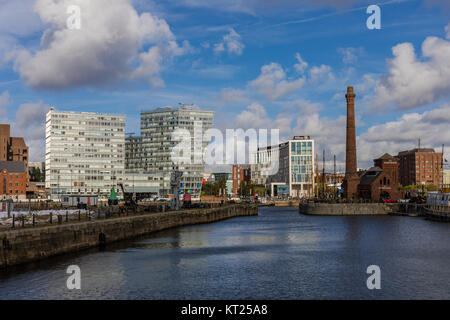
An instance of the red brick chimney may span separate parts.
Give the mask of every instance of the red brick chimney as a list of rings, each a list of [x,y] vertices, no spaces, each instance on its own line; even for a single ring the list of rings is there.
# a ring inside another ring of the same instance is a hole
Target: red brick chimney
[[[347,89],[346,99],[347,101],[347,116],[346,139],[346,170],[345,177],[343,183],[344,193],[344,197],[348,199],[353,198],[357,191],[357,187],[359,183],[359,177],[357,173],[357,166],[356,143],[355,120],[354,100],[356,96],[353,91],[353,87],[349,86]]]

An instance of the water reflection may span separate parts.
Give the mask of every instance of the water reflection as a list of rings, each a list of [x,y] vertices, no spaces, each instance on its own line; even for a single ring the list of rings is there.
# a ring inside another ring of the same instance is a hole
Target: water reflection
[[[299,215],[295,208],[262,208],[258,217],[242,217],[205,225],[191,226],[158,232],[152,235],[107,246],[105,251],[92,250],[47,260],[39,263],[6,271],[0,271],[0,298],[5,299],[324,299],[386,299],[431,298],[450,299],[450,270],[448,266],[450,262],[450,225],[426,221],[420,218],[398,217],[314,217]],[[65,285],[67,279],[66,268],[72,264],[80,265],[82,272],[82,291],[68,291]],[[382,290],[371,291],[366,288],[366,267],[372,264],[380,265],[382,272]]]

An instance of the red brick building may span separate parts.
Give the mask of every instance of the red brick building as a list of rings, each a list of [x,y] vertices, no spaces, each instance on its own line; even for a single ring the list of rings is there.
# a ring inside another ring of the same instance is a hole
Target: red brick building
[[[232,191],[233,195],[238,193],[238,189],[241,183],[245,181],[245,182],[249,182],[251,179],[251,170],[249,165],[244,165],[240,166],[236,165],[232,165],[232,178],[233,184]]]
[[[359,197],[360,197],[366,200],[378,201],[382,198],[389,198],[395,200],[402,198],[402,194],[398,186],[398,159],[386,153],[381,157],[374,160],[374,167],[360,173],[360,182],[357,188]]]
[[[29,149],[22,137],[10,137],[10,124],[0,124],[0,161],[15,161],[24,162],[26,167],[26,171],[28,173]]]
[[[442,160],[443,156],[442,152],[435,152],[435,150],[430,148],[417,148],[412,150],[400,152],[397,156],[399,160],[399,181],[402,186],[413,185],[417,185],[421,184],[438,186],[442,184]]]
[[[5,200],[5,199],[22,200],[26,200],[27,184],[27,174],[26,167],[24,162],[14,161],[0,161],[0,199]]]

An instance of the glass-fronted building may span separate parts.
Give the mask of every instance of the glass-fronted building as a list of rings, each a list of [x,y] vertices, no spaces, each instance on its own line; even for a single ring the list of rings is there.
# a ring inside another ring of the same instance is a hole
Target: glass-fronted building
[[[130,163],[137,168],[143,168],[148,174],[164,177],[160,180],[161,186],[160,192],[162,195],[171,193],[170,180],[170,176],[173,171],[182,171],[183,175],[181,179],[180,193],[190,193],[194,195],[199,195],[201,187],[204,170],[204,165],[203,156],[209,143],[210,142],[203,139],[197,147],[194,141],[194,133],[200,133],[202,139],[208,129],[212,128],[214,113],[213,111],[203,110],[196,108],[184,106],[178,109],[167,107],[154,110],[141,112],[141,139],[138,143],[130,138],[129,143],[134,143],[133,147],[127,147],[127,152],[137,148],[140,153],[139,155],[133,154],[128,155],[133,159]],[[180,142],[173,139],[172,134],[179,129],[183,129],[190,134],[190,154],[191,161],[185,161],[188,163],[177,163],[172,160],[172,151]],[[196,161],[201,158],[200,162]]]
[[[145,169],[145,163],[143,163],[144,155],[142,143],[142,137],[138,136],[128,135],[125,139],[125,171],[134,171],[138,169]]]
[[[253,161],[251,172],[254,183],[267,186],[272,196],[309,197],[313,196],[314,184],[314,140],[307,136],[296,136],[292,139],[276,146],[271,146],[262,148],[258,148],[257,152],[253,154],[252,163]],[[268,165],[272,170],[267,170]]]
[[[123,180],[125,161],[125,115],[102,114],[89,112],[63,112],[51,108],[46,117],[46,153],[45,158],[46,186],[50,191],[52,199],[62,194],[95,194],[101,197],[108,197],[112,187],[117,187],[117,183]]]

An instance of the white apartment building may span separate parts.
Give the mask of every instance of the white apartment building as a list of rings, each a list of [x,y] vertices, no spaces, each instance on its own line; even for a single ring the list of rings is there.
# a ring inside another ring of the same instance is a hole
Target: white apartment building
[[[134,164],[134,168],[143,168],[147,173],[163,177],[163,184],[160,191],[163,195],[171,193],[170,180],[170,176],[173,171],[178,170],[183,172],[180,188],[180,193],[189,193],[197,196],[200,192],[204,170],[204,162],[196,163],[195,157],[202,159],[209,141],[202,141],[199,148],[195,148],[194,136],[195,130],[203,135],[212,127],[214,112],[197,108],[187,107],[184,104],[182,108],[176,109],[167,107],[141,113],[141,137],[139,141],[140,156],[130,154],[129,157],[133,159]],[[191,138],[191,163],[178,164],[173,162],[171,155],[173,149],[179,142],[172,140],[172,133],[178,129],[183,129],[189,131]],[[129,147],[128,150],[133,150],[133,147]],[[132,140],[128,143],[135,143]]]
[[[272,196],[309,197],[313,195],[314,185],[314,140],[307,136],[294,136],[293,139],[275,146],[271,146],[262,148],[258,148],[257,152],[252,155],[251,176],[255,184],[264,185],[268,187]]]
[[[443,184],[446,185],[450,185],[450,170],[446,169],[447,170],[443,170]]]
[[[108,197],[112,187],[117,188],[117,183],[123,181],[125,161],[125,115],[102,114],[89,112],[63,112],[51,108],[46,117],[46,153],[45,157],[46,187],[50,192],[53,199],[57,198],[61,194],[96,194],[102,197]]]

